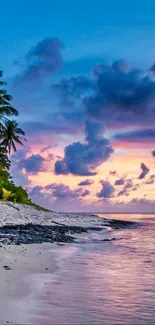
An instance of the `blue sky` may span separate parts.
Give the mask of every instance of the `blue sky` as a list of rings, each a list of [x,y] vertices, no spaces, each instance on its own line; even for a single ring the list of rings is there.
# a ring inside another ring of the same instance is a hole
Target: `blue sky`
[[[100,0],[92,1],[84,0],[74,1],[68,0],[64,1],[38,0],[28,1],[10,0],[1,3],[1,14],[0,27],[2,32],[0,37],[1,49],[0,53],[1,63],[7,75],[11,75],[14,70],[13,61],[23,57],[30,47],[45,37],[57,36],[65,43],[64,57],[70,61],[87,57],[103,56],[112,59],[117,56],[118,59],[123,57],[131,62],[131,64],[148,65],[148,62],[152,63],[154,56],[155,30],[155,3],[153,0],[145,1],[134,0],[130,1],[114,0],[108,1]]]

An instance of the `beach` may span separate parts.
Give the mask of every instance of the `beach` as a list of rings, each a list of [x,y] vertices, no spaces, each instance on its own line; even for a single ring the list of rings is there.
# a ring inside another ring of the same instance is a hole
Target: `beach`
[[[67,214],[39,211],[29,207],[4,203],[0,203],[0,209],[6,210],[1,219],[0,238],[0,285],[1,289],[0,296],[0,324],[10,323],[15,324],[81,324],[85,323],[100,324],[127,324],[131,325],[137,324],[154,324],[155,311],[154,298],[155,287],[154,274],[155,260],[153,235],[155,228],[155,216],[133,215],[102,215],[98,216],[90,214]],[[35,230],[40,242],[36,243]],[[9,213],[8,222],[5,216]],[[60,231],[60,242],[57,236]],[[52,231],[49,236],[48,228]],[[48,231],[48,238],[44,235]],[[55,227],[56,223],[59,228],[49,228]],[[41,228],[36,226],[40,223]]]
[[[84,215],[80,214],[75,215],[41,211],[29,206],[4,202],[0,202],[0,228],[0,276],[1,297],[0,308],[0,323],[35,323],[39,321],[35,315],[35,321],[28,312],[32,307],[32,297],[38,287],[42,290],[55,275],[58,269],[59,259],[59,251],[62,245],[73,241],[73,234],[82,232],[89,227],[101,227],[102,221],[95,216],[84,217]],[[46,236],[48,227],[52,229],[50,233],[50,238]],[[36,236],[36,226],[40,229]],[[37,279],[39,279],[37,285],[36,284]],[[33,226],[34,228],[32,233]]]

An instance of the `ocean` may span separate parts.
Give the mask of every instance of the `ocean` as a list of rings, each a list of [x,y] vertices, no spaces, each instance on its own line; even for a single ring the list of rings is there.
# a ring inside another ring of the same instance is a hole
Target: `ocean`
[[[66,247],[61,250],[63,258],[63,269],[58,281],[53,284],[48,291],[48,300],[51,310],[44,321],[50,321],[54,324],[105,324],[109,325],[118,324],[155,324],[155,215],[105,215],[100,214],[101,217],[114,219],[137,221],[137,225],[134,227],[116,230],[109,229],[101,233],[92,233],[79,241],[77,245],[68,246],[68,253]],[[102,242],[103,239],[112,240]]]

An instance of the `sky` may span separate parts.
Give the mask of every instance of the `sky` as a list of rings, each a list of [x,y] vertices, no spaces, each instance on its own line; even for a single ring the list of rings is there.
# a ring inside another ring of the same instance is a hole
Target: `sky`
[[[0,38],[0,60],[3,73],[3,79],[8,83],[7,90],[13,97],[12,105],[20,111],[18,121],[26,134],[27,141],[16,153],[12,153],[11,158],[12,163],[11,172],[16,185],[22,185],[28,192],[33,201],[46,207],[58,211],[127,212],[154,212],[155,206],[155,90],[155,6],[154,0],[146,1],[132,0],[128,2],[120,0],[73,1],[69,0],[64,1],[38,0],[29,1],[9,0],[1,3]]]

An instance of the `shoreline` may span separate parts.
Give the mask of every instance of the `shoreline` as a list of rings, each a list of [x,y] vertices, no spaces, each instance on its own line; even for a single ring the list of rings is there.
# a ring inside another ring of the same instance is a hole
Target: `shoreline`
[[[92,214],[70,214],[51,212],[39,211],[29,206],[0,202],[0,276],[1,297],[0,312],[0,323],[34,324],[38,324],[42,317],[39,310],[35,312],[35,318],[34,320],[33,309],[38,308],[39,302],[44,315],[44,299],[41,303],[39,301],[46,290],[46,286],[52,282],[57,280],[60,272],[63,272],[63,258],[69,254],[73,254],[78,248],[78,244],[84,237],[88,238],[91,232],[101,232],[103,235],[102,241],[110,241],[114,239],[104,239],[104,233],[110,229],[114,230],[135,225],[135,223],[127,221],[113,220],[102,218]]]
[[[28,309],[32,307],[33,297],[34,293],[36,295],[38,290],[46,286],[52,279],[56,274],[58,270],[58,264],[56,260],[54,250],[58,250],[57,244],[37,244],[35,245],[23,245],[19,246],[13,245],[0,247],[0,275],[1,298],[0,311],[0,324],[5,323],[29,323],[27,318],[29,313]],[[37,287],[36,282],[38,277],[38,289]],[[8,266],[7,270],[4,266]]]

